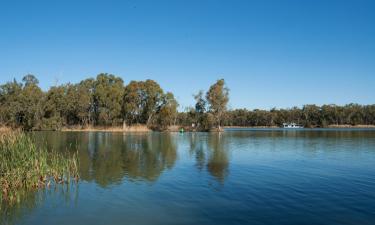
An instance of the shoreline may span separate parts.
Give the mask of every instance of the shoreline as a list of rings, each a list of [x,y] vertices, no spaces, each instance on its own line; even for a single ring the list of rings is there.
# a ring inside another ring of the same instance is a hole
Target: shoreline
[[[126,133],[127,132],[142,133],[155,131],[143,125],[138,126],[131,126],[124,129],[121,127],[100,127],[78,128],[64,128],[59,131],[66,132],[122,132]],[[306,128],[307,129],[362,129],[371,128],[375,129],[375,125],[330,125],[326,127],[318,127]],[[223,126],[222,129],[278,129],[283,128],[276,126]],[[167,129],[160,132],[169,132],[171,133],[180,132],[179,126],[172,126]],[[197,131],[190,130],[184,127],[185,132],[195,132]],[[207,132],[219,132],[214,130],[206,131]]]
[[[78,127],[80,126],[74,127],[64,127],[59,131],[66,132],[149,132],[153,131],[150,129],[145,125],[135,125],[133,126],[128,126],[124,127],[116,126],[110,126],[106,127],[102,126],[98,126],[90,127],[92,126],[86,127]]]
[[[120,126],[110,126],[106,127],[102,126],[96,126],[82,127],[78,126],[64,127],[59,130],[33,130],[36,131],[49,131],[72,132],[107,132],[130,133],[146,133],[156,131],[149,128],[145,125],[136,125],[132,126],[128,126],[124,127]],[[375,129],[375,125],[329,125],[325,127],[321,127],[301,128],[304,129]],[[282,129],[282,127],[274,126],[223,126],[222,129]],[[180,128],[183,127],[185,132],[196,132],[198,131],[191,130],[186,127],[182,126],[175,126],[177,125],[168,127],[166,130],[159,132],[169,132],[171,133],[180,132]],[[14,130],[19,130],[19,128],[15,128],[0,126],[0,133],[8,132]],[[216,130],[212,129],[208,131],[202,131],[205,132],[219,132]]]
[[[375,130],[375,125],[329,125],[325,127],[306,127],[301,129],[325,129],[329,128],[340,129],[354,129],[359,128],[357,129],[370,128],[374,128]],[[281,128],[283,127],[273,126],[226,126],[222,127],[225,129],[242,128],[247,129],[245,128],[254,129],[274,129]]]

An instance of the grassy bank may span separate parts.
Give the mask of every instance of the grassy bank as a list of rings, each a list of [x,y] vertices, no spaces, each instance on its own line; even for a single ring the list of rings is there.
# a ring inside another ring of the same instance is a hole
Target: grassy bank
[[[76,155],[70,156],[66,156],[55,151],[48,151],[46,148],[37,146],[29,135],[18,131],[6,131],[4,132],[0,132],[0,184],[1,188],[0,195],[0,200],[10,203],[19,202],[22,197],[22,195],[28,191],[51,186],[51,185],[67,183],[73,179],[78,180],[78,160]]]
[[[130,126],[124,126],[126,127],[120,126],[90,126],[86,127],[78,126],[65,127],[60,130],[63,131],[75,131],[80,132],[78,131],[85,132],[89,131],[92,132],[96,132],[94,131],[101,132],[148,132],[152,130],[145,125],[134,125]]]

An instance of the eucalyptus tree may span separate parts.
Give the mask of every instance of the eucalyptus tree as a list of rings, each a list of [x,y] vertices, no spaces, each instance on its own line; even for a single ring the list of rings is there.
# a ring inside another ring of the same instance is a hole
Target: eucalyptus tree
[[[142,108],[143,100],[143,82],[132,81],[125,87],[124,91],[123,104],[123,112],[124,122],[129,125],[133,124],[134,123],[140,123],[141,121]]]
[[[309,104],[311,105],[304,105],[302,109],[303,121],[305,126],[308,127],[314,127],[319,125],[320,123],[321,125],[321,111],[319,107],[313,104]]]
[[[91,78],[81,81],[79,84],[75,85],[76,89],[75,101],[74,103],[76,110],[76,116],[82,125],[86,126],[86,125],[95,123],[94,122],[94,110],[95,112],[94,105],[95,107],[94,100],[94,86],[95,80]]]
[[[7,119],[6,124],[13,126],[21,127],[26,130],[36,129],[36,128],[40,127],[42,115],[42,109],[41,104],[44,94],[38,85],[38,80],[32,75],[27,75],[22,79],[24,83],[19,83],[15,80],[12,82],[2,86],[1,90],[2,94],[2,101],[4,116]]]
[[[215,119],[216,125],[220,130],[221,122],[223,116],[227,109],[227,105],[229,100],[229,89],[226,87],[224,79],[221,79],[211,86],[206,94],[206,98],[209,105],[210,112],[212,113]]]
[[[45,129],[50,129],[57,130],[59,129],[66,124],[67,105],[66,90],[67,86],[65,85],[59,85],[61,86],[57,86],[51,87],[45,95],[45,99],[43,105],[44,116],[43,117],[43,122],[42,127]]]
[[[149,79],[142,83],[142,89],[141,93],[142,97],[142,103],[143,113],[142,111],[143,120],[147,126],[151,125],[153,117],[157,114],[161,107],[163,102],[163,96],[164,94],[162,89],[158,83],[152,80]]]
[[[197,129],[200,130],[206,130],[210,128],[211,126],[211,122],[208,120],[211,115],[207,113],[207,101],[204,97],[203,91],[201,90],[195,95],[193,95],[195,102],[194,115],[193,115]]]
[[[121,115],[122,110],[123,92],[123,80],[119,77],[117,77],[111,74],[103,73],[98,75],[94,83],[94,103],[96,118],[98,124],[110,125],[114,125],[122,120]]]
[[[178,103],[171,92],[167,92],[162,98],[162,104],[158,113],[157,114],[157,124],[161,129],[165,129],[169,126],[171,125],[175,125],[177,118],[177,111]]]
[[[18,112],[22,110],[22,104],[21,106],[18,100],[18,98],[22,91],[22,83],[18,83],[15,79],[11,82],[7,82],[7,83],[0,86],[0,117],[1,121],[0,122],[4,124],[4,125],[13,126],[17,126],[18,119],[17,116]]]
[[[346,123],[348,124],[355,125],[364,124],[364,115],[363,108],[361,105],[352,103],[345,106],[345,113]]]
[[[32,74],[28,74],[26,75],[22,78],[22,82],[23,82],[25,86],[34,85],[38,86],[37,85],[39,84],[39,80],[33,75]]]

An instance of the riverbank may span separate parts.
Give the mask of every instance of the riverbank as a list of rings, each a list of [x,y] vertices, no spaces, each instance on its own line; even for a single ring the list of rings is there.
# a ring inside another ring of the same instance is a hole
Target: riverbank
[[[79,126],[74,126],[64,127],[58,131],[67,132],[132,132],[136,133],[137,132],[141,133],[144,132],[159,131],[161,130],[149,128],[145,125],[138,124],[140,125],[125,126],[127,127],[117,126],[89,126],[85,127]],[[223,129],[276,129],[281,127],[275,126],[223,126],[221,130],[213,129],[207,130],[207,132],[214,132],[223,131]],[[326,127],[309,127],[313,129],[316,128],[324,128],[345,129],[354,129],[359,128],[357,129],[371,128],[375,129],[375,125],[351,125],[345,124],[347,125],[329,125]],[[175,125],[171,126],[161,131],[166,132],[180,132],[182,128],[186,132],[197,132],[197,130],[191,127],[187,126],[182,126]],[[2,126],[0,126],[0,133],[12,131],[20,129],[18,128],[13,128]]]
[[[359,128],[357,129],[370,128],[375,128],[375,125],[352,125],[346,124],[344,125],[329,125],[325,127],[304,127],[307,128],[313,128],[311,129],[318,128],[327,128],[344,129],[348,129],[348,128],[352,129]],[[282,127],[274,126],[224,126],[224,128],[229,129],[238,128],[247,129],[245,128],[252,129],[269,129],[280,128]]]
[[[330,125],[326,128],[375,128],[375,125]]]
[[[146,125],[134,125],[132,126],[112,126],[108,127],[104,126],[90,126],[86,127],[78,126],[65,127],[61,129],[61,131],[66,132],[149,132],[153,130],[149,129]]]
[[[279,128],[281,127],[275,126],[223,126],[224,129],[240,128],[242,128],[247,129],[245,128],[254,129],[263,129],[261,128],[266,129]]]

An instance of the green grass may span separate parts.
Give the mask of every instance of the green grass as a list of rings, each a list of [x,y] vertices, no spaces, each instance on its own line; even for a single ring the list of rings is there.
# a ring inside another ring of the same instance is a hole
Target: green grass
[[[22,132],[14,131],[0,133],[0,183],[1,187],[0,194],[0,200],[10,204],[20,202],[24,194],[32,190],[36,190],[40,188],[48,188],[52,185],[68,183],[73,179],[77,181],[78,179],[78,160],[76,154],[70,155],[62,155],[64,154],[52,150],[48,150],[44,147],[37,146],[29,135]]]

